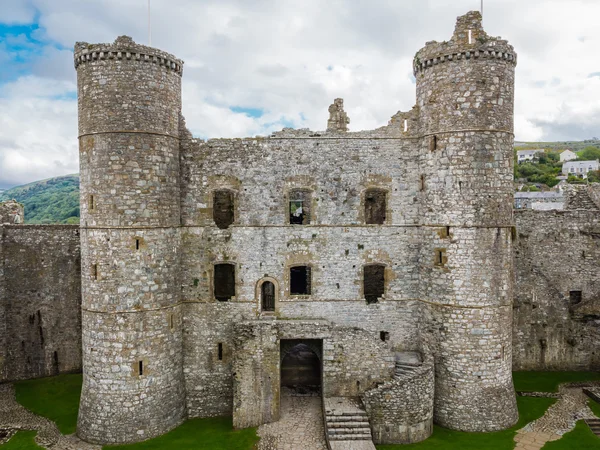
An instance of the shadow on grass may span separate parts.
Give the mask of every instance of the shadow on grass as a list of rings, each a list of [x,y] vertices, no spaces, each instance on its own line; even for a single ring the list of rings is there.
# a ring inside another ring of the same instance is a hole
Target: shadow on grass
[[[14,382],[17,402],[36,414],[54,420],[62,434],[73,434],[76,430],[77,418],[82,382],[82,374],[66,374],[53,377]]]
[[[139,443],[126,445],[112,446],[104,446],[103,450],[138,450],[173,449],[184,450],[188,449],[207,450],[253,450],[258,440],[255,427],[241,430],[233,430],[232,417],[218,417],[220,418],[191,419],[165,435]]]
[[[514,387],[516,391],[531,392],[558,392],[558,388],[559,384],[567,382],[579,382],[600,380],[600,372],[547,372],[525,371],[513,372]]]
[[[519,411],[519,422],[511,428],[503,431],[487,433],[470,433],[450,430],[434,425],[434,432],[430,438],[417,444],[401,445],[383,445],[377,446],[377,450],[483,450],[513,450],[515,445],[514,438],[516,431],[533,421],[544,415],[545,412],[557,399],[526,397],[517,397],[517,403]]]

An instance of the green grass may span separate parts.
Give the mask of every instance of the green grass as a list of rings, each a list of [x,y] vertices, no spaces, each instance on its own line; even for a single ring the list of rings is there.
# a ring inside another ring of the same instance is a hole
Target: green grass
[[[592,411],[596,416],[600,418],[600,404],[591,399],[588,400],[588,405]]]
[[[59,429],[64,435],[74,433],[76,429],[77,418],[82,382],[82,374],[66,374],[53,377],[15,382],[16,401],[34,413],[48,418],[56,422]]]
[[[116,446],[104,446],[104,450],[135,450],[174,449],[183,450],[187,449],[208,450],[253,450],[258,440],[255,427],[241,430],[233,430],[231,417],[221,417],[219,418],[197,419],[189,420],[174,430],[164,435],[141,443]]]
[[[564,434],[562,438],[556,441],[548,442],[543,448],[543,450],[600,450],[600,438],[593,434],[584,421],[580,420],[572,431]]]
[[[600,372],[547,372],[525,371],[513,372],[513,380],[516,391],[531,392],[557,392],[559,384],[566,382],[576,382],[600,380]]]
[[[376,446],[378,450],[491,450],[513,450],[515,445],[514,438],[517,430],[523,427],[528,423],[542,416],[549,407],[554,403],[557,399],[526,397],[517,397],[517,403],[519,411],[519,422],[514,426],[507,430],[489,433],[469,433],[449,430],[435,425],[434,430],[431,437],[421,443],[406,445],[384,445]]]
[[[4,450],[32,450],[43,449],[43,447],[39,447],[35,442],[34,439],[36,435],[36,431],[18,431],[6,444],[0,445],[0,448]]]

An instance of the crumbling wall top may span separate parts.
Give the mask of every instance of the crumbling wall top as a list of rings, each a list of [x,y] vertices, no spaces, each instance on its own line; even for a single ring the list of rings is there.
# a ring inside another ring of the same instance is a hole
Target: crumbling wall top
[[[483,30],[481,13],[477,11],[471,11],[464,15],[458,17],[454,33],[450,41],[439,42],[435,41],[430,41],[416,53],[413,63],[413,71],[415,75],[419,72],[437,64],[455,60],[476,58],[500,59],[509,61],[516,65],[517,56],[512,45],[499,37],[491,37]]]

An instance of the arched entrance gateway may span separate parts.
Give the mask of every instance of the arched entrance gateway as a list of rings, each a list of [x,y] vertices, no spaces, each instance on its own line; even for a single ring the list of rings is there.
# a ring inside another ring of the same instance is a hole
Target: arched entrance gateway
[[[281,395],[304,396],[317,396],[321,394],[322,376],[322,340],[294,340],[280,340],[280,369]]]

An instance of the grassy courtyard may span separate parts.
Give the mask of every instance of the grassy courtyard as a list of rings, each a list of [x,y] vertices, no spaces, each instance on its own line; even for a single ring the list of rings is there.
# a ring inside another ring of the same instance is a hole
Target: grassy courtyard
[[[175,449],[222,450],[254,450],[258,439],[255,429],[233,431],[231,418],[191,419],[174,430],[160,437],[136,444],[117,446],[104,446],[105,450],[149,450],[171,448]],[[555,399],[527,397],[517,397],[520,418],[518,423],[510,429],[492,433],[468,433],[453,431],[435,426],[433,436],[421,443],[409,445],[379,445],[377,450],[514,450],[514,438],[516,431],[528,423],[542,416]],[[24,381],[15,383],[17,401],[35,413],[54,420],[63,434],[69,434],[75,432],[81,385],[81,375],[62,375],[57,377]],[[559,384],[565,382],[599,380],[600,373],[590,372],[514,372],[514,378],[516,391],[536,391],[555,392]],[[561,450],[565,449],[600,450],[600,438],[592,434],[584,422],[580,421],[574,429],[559,440],[546,444],[543,450]],[[0,446],[4,450],[24,450],[41,449],[34,443],[35,431],[20,431],[6,444]],[[600,405],[590,400],[590,407],[600,418]]]

